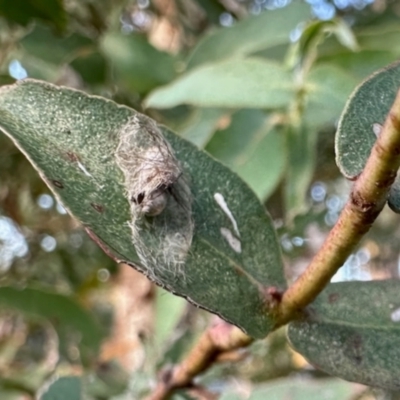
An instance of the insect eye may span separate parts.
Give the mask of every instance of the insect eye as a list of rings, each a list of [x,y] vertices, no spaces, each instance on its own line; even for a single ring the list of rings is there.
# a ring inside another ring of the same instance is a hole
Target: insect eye
[[[138,194],[137,199],[137,204],[139,204],[139,205],[143,202],[145,195],[145,194],[146,193],[142,192]]]

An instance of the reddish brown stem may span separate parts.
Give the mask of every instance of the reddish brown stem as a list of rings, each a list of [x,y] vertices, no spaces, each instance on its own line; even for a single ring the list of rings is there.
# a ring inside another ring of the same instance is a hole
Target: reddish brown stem
[[[395,178],[400,165],[400,91],[399,91],[385,122],[380,135],[373,147],[364,169],[353,186],[350,196],[337,222],[325,241],[322,247],[304,272],[297,280],[284,294],[279,306],[278,319],[278,326],[282,325],[292,319],[298,311],[302,309],[312,302],[328,283],[369,229],[381,211],[385,204],[388,192]]]
[[[220,354],[245,346],[251,343],[253,339],[246,335],[238,328],[219,319],[205,331],[196,343],[194,347],[182,362],[171,370],[164,372],[161,377],[156,388],[146,400],[163,400],[168,398],[175,389],[189,386],[193,378],[210,367],[215,361]]]

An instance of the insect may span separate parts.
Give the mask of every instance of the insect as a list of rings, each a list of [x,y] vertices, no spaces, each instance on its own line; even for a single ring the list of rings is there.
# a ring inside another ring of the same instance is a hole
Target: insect
[[[180,165],[167,141],[164,138],[156,125],[152,120],[148,119],[141,121],[137,119],[133,123],[121,136],[121,141],[116,153],[119,164],[122,168],[125,174],[127,188],[130,201],[134,204],[135,212],[141,215],[156,216],[160,214],[166,207],[168,200],[171,196],[177,201],[179,197],[174,194],[174,186],[182,176],[182,171]]]
[[[132,241],[142,263],[147,269],[148,274],[155,277],[158,270],[180,271],[185,262],[187,254],[191,246],[194,226],[191,209],[192,199],[189,185],[183,170],[170,145],[155,122],[146,116],[136,113],[118,133],[119,141],[115,154],[117,164],[123,173],[125,178],[124,184],[130,204],[131,216],[129,223],[132,234]]]

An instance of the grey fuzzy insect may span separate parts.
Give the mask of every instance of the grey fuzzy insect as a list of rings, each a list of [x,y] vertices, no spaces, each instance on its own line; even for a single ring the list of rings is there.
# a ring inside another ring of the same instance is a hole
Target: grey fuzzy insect
[[[193,223],[191,215],[191,196],[190,189],[182,168],[171,147],[154,121],[144,115],[136,114],[128,122],[119,132],[119,143],[115,154],[117,164],[124,174],[125,178],[125,186],[130,205],[132,219],[129,223],[132,231],[132,239],[141,261],[153,275],[156,268],[162,268],[175,271],[180,270],[185,261],[191,243],[193,232]]]
[[[182,171],[177,160],[174,155],[170,146],[164,138],[156,124],[152,120],[148,119],[140,121],[138,117],[134,117],[130,124],[121,132],[120,141],[116,154],[118,163],[125,172],[126,182],[130,199],[136,206],[137,212],[145,214],[149,216],[155,216],[161,213],[167,204],[168,196],[168,192],[171,192],[173,186],[182,175]]]

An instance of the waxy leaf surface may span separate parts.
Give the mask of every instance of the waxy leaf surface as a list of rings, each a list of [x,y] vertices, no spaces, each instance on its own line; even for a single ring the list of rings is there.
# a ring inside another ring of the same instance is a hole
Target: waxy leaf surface
[[[304,318],[289,324],[288,335],[290,341],[295,350],[302,354],[312,365],[332,375],[348,380],[371,386],[394,390],[400,390],[400,378],[398,372],[398,368],[400,361],[400,300],[399,296],[400,286],[399,281],[391,281],[349,282],[335,283],[328,286],[311,306],[307,308]]]

